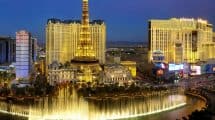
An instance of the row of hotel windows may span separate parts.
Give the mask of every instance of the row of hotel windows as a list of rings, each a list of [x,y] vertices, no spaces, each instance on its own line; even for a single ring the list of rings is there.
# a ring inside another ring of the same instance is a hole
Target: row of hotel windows
[[[155,44],[151,46],[153,50],[154,47],[154,49],[158,49],[161,48],[159,49],[169,50],[169,46],[165,44],[161,44],[163,43],[159,44]],[[192,48],[194,46],[191,44],[184,44],[184,46],[185,50],[187,48]],[[183,46],[181,46],[182,47],[183,49]]]
[[[51,28],[47,29],[47,32],[51,32],[64,33],[71,33],[75,32],[76,33],[80,33],[81,31],[80,27],[79,29],[71,28],[70,29],[62,27],[61,29],[59,28]],[[96,28],[90,28],[90,31],[93,32],[105,32],[105,29],[98,27]]]
[[[129,77],[119,77],[121,78],[118,77],[116,78],[108,78],[104,81],[109,82],[111,81],[114,82],[127,81],[132,79]]]
[[[163,32],[159,33],[153,33],[152,31],[152,40],[153,40],[155,39],[153,39],[155,35],[156,39],[155,40],[166,40],[170,38],[170,34],[168,33],[161,33]],[[187,33],[189,34],[184,33],[186,34],[181,33],[181,39],[184,40],[189,40],[187,39],[192,40],[192,33]],[[179,33],[177,33],[177,35],[176,39],[179,40],[180,38],[179,37]]]
[[[152,36],[151,40],[153,41],[154,40],[156,41],[156,44],[157,42],[163,43],[165,41],[167,42],[168,40],[170,40],[168,36],[157,36],[157,35],[156,36]],[[185,37],[182,35],[182,41],[185,40],[186,43],[189,40],[190,41],[194,40],[192,39],[192,36],[190,35],[189,38],[188,37],[187,34],[185,34]],[[179,37],[176,38],[176,40],[179,40]],[[156,37],[156,39],[153,38]],[[163,41],[163,42],[162,41]]]
[[[171,31],[165,30],[153,30],[152,28],[151,32],[152,36],[156,36],[156,39],[158,39],[158,35],[161,40],[162,38],[165,39],[170,38],[170,35]],[[191,40],[192,38],[192,31],[188,33],[186,33],[180,32],[182,33],[177,32],[177,36],[176,39],[179,40],[180,39],[180,35],[181,33],[181,38],[182,40],[186,39],[184,40],[188,39]],[[206,35],[206,38],[212,38],[213,34],[212,36],[212,32],[206,32],[202,35]],[[197,33],[200,34],[202,33]],[[189,35],[189,39],[188,37]],[[153,40],[153,37],[152,38]]]
[[[50,75],[49,78],[57,78],[55,77],[60,78],[74,78],[74,76],[72,75],[60,75],[56,74],[54,75]]]
[[[68,36],[68,37],[72,36],[76,36],[79,37],[79,34],[75,32],[76,33],[69,33],[65,34],[65,33],[62,34],[58,32],[54,33],[49,33],[48,36],[52,36],[61,37]],[[93,36],[91,35],[96,36],[102,36],[102,35],[94,32],[90,35]]]

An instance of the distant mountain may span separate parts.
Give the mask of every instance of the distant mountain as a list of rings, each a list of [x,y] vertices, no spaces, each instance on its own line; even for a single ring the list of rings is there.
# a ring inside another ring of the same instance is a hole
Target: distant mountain
[[[116,47],[131,47],[144,46],[148,46],[148,43],[147,42],[143,42],[129,41],[107,41],[107,48]]]

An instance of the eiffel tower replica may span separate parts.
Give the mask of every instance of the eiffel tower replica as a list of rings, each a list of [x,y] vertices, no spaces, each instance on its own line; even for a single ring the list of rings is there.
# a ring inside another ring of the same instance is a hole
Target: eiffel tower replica
[[[75,79],[77,79],[84,82],[95,82],[93,81],[100,79],[98,78],[101,71],[102,70],[98,60],[95,56],[95,50],[93,47],[93,42],[91,38],[91,34],[89,20],[89,11],[88,0],[83,0],[82,3],[82,16],[81,27],[80,38],[77,42],[77,47],[74,59],[71,62],[72,66],[76,69],[75,75]]]

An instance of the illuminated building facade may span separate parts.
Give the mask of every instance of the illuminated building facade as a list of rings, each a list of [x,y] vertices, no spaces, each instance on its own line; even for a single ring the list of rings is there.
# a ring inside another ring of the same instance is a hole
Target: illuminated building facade
[[[50,84],[53,85],[57,83],[67,82],[68,81],[72,81],[74,78],[74,70],[72,69],[59,69],[53,70],[53,69],[49,71],[48,75],[48,79]]]
[[[130,72],[133,78],[136,78],[136,62],[132,61],[121,61],[121,65],[122,65],[127,68]]]
[[[40,73],[41,74],[45,75],[46,66],[45,65],[45,58],[40,57],[40,58],[37,59],[37,62],[35,62],[34,69],[35,71]]]
[[[48,65],[55,61],[59,61],[60,63],[64,63],[73,59],[74,59],[76,51],[77,51],[78,41],[80,39],[81,27],[81,21],[79,20],[68,20],[62,21],[58,19],[49,19],[47,23],[46,30],[46,52],[47,56],[46,60],[47,64]],[[100,64],[105,64],[105,60],[106,40],[106,26],[103,20],[95,20],[91,22],[90,23],[90,28],[91,36],[93,47],[95,51],[95,55],[96,59],[98,59]]]
[[[29,76],[29,74],[32,68],[32,42],[30,33],[24,30],[23,30],[16,32],[16,78],[28,78]]]
[[[101,70],[100,64],[104,64],[105,62],[106,39],[106,26],[103,20],[95,20],[89,23],[89,15],[88,0],[82,0],[82,20],[68,20],[62,21],[58,19],[50,19],[47,24],[46,29],[46,66],[50,66],[53,62],[57,62],[63,64],[67,62],[71,63],[71,67],[76,70],[75,75],[75,79],[82,81],[91,82],[98,79]],[[52,72],[51,68],[48,68],[48,73]]]
[[[15,60],[15,40],[10,37],[0,37],[0,64],[4,64],[14,62]]]
[[[90,26],[91,30],[90,28],[91,34],[91,38],[93,43],[93,47],[95,51],[96,60],[97,59],[98,59],[100,64],[105,64],[106,62],[105,56],[106,46],[106,26],[104,22],[105,21],[99,20],[95,20],[91,22],[90,21]]]
[[[46,60],[47,66],[51,64],[53,63],[51,62],[57,61],[61,63],[65,63],[65,62],[69,61],[74,58],[75,53],[77,46],[77,41],[79,40],[80,28],[80,21],[74,21],[70,20],[62,21],[58,19],[49,19],[46,28]]]
[[[82,81],[89,82],[93,82],[99,79],[99,75],[102,70],[99,63],[99,59],[96,58],[96,52],[93,41],[94,41],[91,37],[92,35],[90,30],[89,15],[88,0],[83,0],[82,3],[82,18],[81,25],[80,38],[77,42],[77,46],[74,58],[71,62],[72,62],[72,67],[76,69],[76,78],[77,78]],[[105,55],[105,50],[104,53]]]
[[[117,83],[120,85],[118,86],[123,86],[125,84],[131,84],[133,82],[131,73],[128,68],[125,67],[121,65],[108,65],[104,67],[104,74],[102,83],[107,84],[113,84]]]
[[[163,52],[158,50],[159,51],[154,51],[152,54],[152,59],[153,63],[163,63],[164,61],[164,56]]]
[[[75,78],[74,75],[75,77],[74,71],[75,73],[74,69],[73,69],[69,66],[63,66],[56,62],[54,62],[48,66],[50,66],[50,69],[49,69],[47,78],[50,84],[53,85],[57,83],[63,83],[61,82],[71,81]]]
[[[121,53],[120,49],[116,48],[108,48],[106,51],[106,63],[109,64],[120,64],[121,60]]]
[[[89,20],[89,13],[88,0],[83,0],[82,3],[82,17],[81,26],[80,37],[78,41],[77,42],[77,46],[74,59],[77,61],[87,61],[96,60],[95,51],[95,47],[94,49],[93,43],[91,38],[91,34]]]
[[[161,51],[164,55],[164,61],[168,63],[170,62],[173,63],[181,63],[185,62],[190,63],[195,63],[199,61],[206,61],[206,60],[211,58],[215,58],[215,55],[213,51],[214,49],[214,43],[212,39],[213,33],[213,26],[206,21],[201,19],[191,19],[179,18],[181,19],[171,18],[173,19],[165,20],[150,20],[149,23],[149,61],[153,61],[153,52],[157,51]]]

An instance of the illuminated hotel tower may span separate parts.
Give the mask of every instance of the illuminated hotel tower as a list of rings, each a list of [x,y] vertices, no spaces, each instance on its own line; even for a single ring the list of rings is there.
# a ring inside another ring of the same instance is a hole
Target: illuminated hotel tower
[[[175,18],[171,18],[173,19],[163,20],[150,20],[149,23],[149,61],[154,61],[153,58],[153,54],[159,51],[161,53],[164,55],[164,61],[167,63],[196,63],[202,61],[206,61],[209,59],[215,58],[215,51],[214,53],[215,45],[215,41],[214,43],[212,39],[213,37],[213,25],[209,23],[205,20],[199,19]]]
[[[54,18],[48,19],[46,27],[46,67],[47,73],[51,68],[51,64],[57,62],[62,64],[72,62],[72,66],[78,70],[82,73],[75,72],[77,73],[76,78],[80,80],[89,81],[97,80],[96,79],[101,68],[99,64],[103,65],[105,62],[106,39],[106,23],[102,20],[94,20],[89,23],[88,0],[83,0],[82,8],[83,7],[82,21],[78,20],[62,20]]]
[[[16,78],[28,78],[32,67],[32,42],[30,33],[24,30],[23,30],[16,32]]]
[[[83,0],[82,7],[83,11],[82,12],[82,22],[81,27],[80,38],[77,42],[77,50],[75,54],[75,58],[72,61],[72,66],[77,70],[75,73],[75,79],[77,79],[81,81],[90,82],[92,82],[98,80],[101,73],[101,68],[98,61],[95,56],[95,51],[93,47],[93,43],[90,35],[91,35],[89,23],[89,19],[88,4],[88,0]]]
[[[106,25],[104,21],[102,20],[94,20],[89,23],[88,5],[88,1],[83,1],[83,20],[62,20],[54,18],[50,19],[48,19],[46,27],[46,63],[47,67],[54,62],[62,63],[63,64],[72,60],[78,60],[80,61],[84,59],[98,60],[100,64],[105,64],[105,60],[106,40]]]
[[[95,50],[94,50],[92,41],[91,36],[89,21],[89,15],[88,0],[83,0],[82,7],[82,20],[81,29],[80,38],[77,43],[77,50],[75,54],[75,59],[73,60],[84,61],[90,61],[95,60]]]

